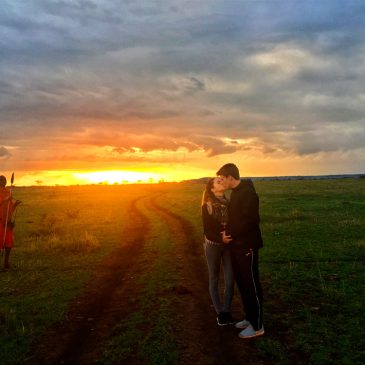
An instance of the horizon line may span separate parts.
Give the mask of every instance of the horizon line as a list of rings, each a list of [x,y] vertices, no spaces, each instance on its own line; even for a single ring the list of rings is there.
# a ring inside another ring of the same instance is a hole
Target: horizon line
[[[146,185],[169,184],[173,184],[190,182],[194,182],[201,181],[212,177],[206,176],[199,178],[188,179],[177,181],[163,181],[149,182],[145,181],[137,182],[120,182],[110,183],[104,182],[85,184],[73,184],[65,185],[61,184],[47,185],[38,184],[34,185],[12,185],[12,187],[60,187],[93,186],[114,186],[137,185]],[[353,173],[349,174],[330,174],[308,175],[280,175],[258,176],[241,176],[240,180],[244,179],[261,180],[271,180],[280,179],[278,180],[290,179],[295,180],[315,178],[320,179],[327,179],[354,178],[365,178],[365,173]],[[11,185],[7,185],[7,187],[11,187]]]

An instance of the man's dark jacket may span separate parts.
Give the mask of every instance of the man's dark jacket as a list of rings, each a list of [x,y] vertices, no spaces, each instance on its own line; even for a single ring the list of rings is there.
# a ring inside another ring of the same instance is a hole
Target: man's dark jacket
[[[263,243],[259,225],[260,221],[259,212],[259,199],[251,180],[248,179],[242,180],[238,186],[232,190],[229,207],[229,223],[227,231],[232,237],[231,248],[241,247],[247,249],[257,249],[263,247]]]

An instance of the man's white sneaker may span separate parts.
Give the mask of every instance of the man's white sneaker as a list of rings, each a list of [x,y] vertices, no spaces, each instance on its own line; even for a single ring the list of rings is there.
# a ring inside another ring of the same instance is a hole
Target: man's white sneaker
[[[235,326],[235,327],[239,329],[243,329],[249,326],[250,324],[250,322],[246,320],[242,320],[242,321],[236,323]]]
[[[255,330],[250,323],[244,330],[240,332],[238,336],[241,338],[251,338],[263,335],[265,333],[263,325],[262,328],[256,331]]]

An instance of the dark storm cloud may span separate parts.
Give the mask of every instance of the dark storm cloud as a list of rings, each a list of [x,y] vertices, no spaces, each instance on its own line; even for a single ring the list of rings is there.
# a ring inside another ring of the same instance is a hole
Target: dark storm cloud
[[[98,147],[98,138],[91,138],[90,131],[98,135],[107,127],[119,135],[126,133],[130,140],[115,140],[115,134],[102,136],[102,146],[113,146],[115,153],[132,152],[134,147],[147,152],[160,149],[174,151],[182,147],[190,151],[204,151],[209,156],[260,148],[265,153],[278,150],[279,143],[284,150],[301,154],[362,148],[357,136],[364,134],[364,90],[365,78],[364,23],[365,7],[361,1],[304,1],[207,1],[201,2],[181,0],[121,1],[44,1],[29,2],[4,0],[0,12],[0,144],[27,147],[30,137],[46,148],[52,143],[88,143]],[[225,139],[255,139],[254,144],[227,143]],[[327,133],[335,125],[336,133]]]
[[[365,132],[360,130],[354,131],[349,131],[345,134],[341,131],[333,131],[329,130],[325,132],[322,131],[305,133],[300,140],[298,144],[298,153],[304,155],[308,154],[312,154],[320,152],[343,150],[359,149],[364,147]],[[303,143],[304,138],[305,136],[305,143]],[[342,143],[339,146],[339,141]]]

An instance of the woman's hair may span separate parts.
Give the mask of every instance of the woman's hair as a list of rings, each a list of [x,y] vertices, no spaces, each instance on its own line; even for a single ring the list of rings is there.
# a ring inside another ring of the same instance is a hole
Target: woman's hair
[[[216,178],[211,178],[207,183],[207,184],[203,193],[202,201],[202,205],[206,204],[208,201],[212,202],[215,198],[214,193],[213,195],[212,189],[214,185],[214,179]]]

